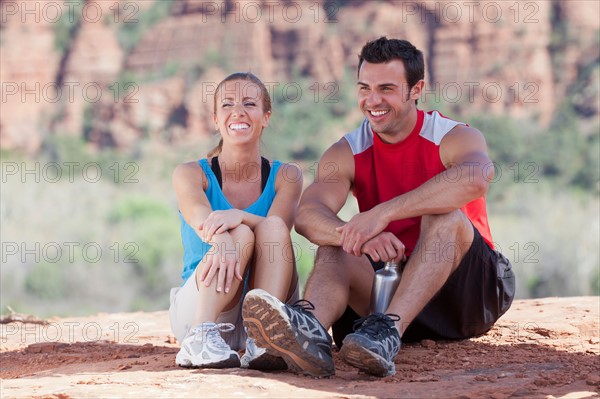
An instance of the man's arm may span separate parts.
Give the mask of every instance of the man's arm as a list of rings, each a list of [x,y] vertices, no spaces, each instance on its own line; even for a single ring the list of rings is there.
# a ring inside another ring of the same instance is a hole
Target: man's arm
[[[380,204],[368,211],[357,215],[339,230],[342,235],[342,245],[345,251],[357,255],[361,253],[361,248],[364,243],[382,231],[390,222],[417,216],[443,214],[460,208],[485,194],[494,175],[494,169],[492,163],[487,154],[487,147],[483,134],[476,129],[465,126],[458,126],[445,136],[440,145],[440,157],[447,169],[411,191]]]
[[[337,214],[346,202],[354,177],[354,162],[352,152],[346,140],[342,138],[325,152],[319,162],[317,173],[315,180],[305,191],[301,197],[296,220],[296,230],[314,244],[321,245],[332,245],[339,246],[341,236],[336,230],[338,226],[343,226],[345,222],[340,219]]]

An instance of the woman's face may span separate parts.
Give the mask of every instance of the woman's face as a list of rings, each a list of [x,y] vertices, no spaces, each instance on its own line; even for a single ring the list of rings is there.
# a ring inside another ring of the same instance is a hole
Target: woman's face
[[[222,137],[225,145],[237,145],[254,143],[259,146],[259,141],[262,131],[268,124],[271,112],[264,111],[261,87],[252,82],[243,80],[233,80],[225,83],[215,95],[217,96],[216,109],[214,116],[214,122]]]

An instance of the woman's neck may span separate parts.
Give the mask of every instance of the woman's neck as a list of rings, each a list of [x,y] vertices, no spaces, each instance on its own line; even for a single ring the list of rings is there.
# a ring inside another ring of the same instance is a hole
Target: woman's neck
[[[253,176],[256,172],[260,173],[261,156],[259,151],[247,151],[226,149],[218,156],[219,162],[224,180],[227,178],[232,178],[236,181],[247,178],[249,174]]]

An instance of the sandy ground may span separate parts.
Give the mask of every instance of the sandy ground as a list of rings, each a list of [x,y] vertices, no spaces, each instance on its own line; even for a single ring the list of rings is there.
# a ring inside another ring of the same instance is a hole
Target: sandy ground
[[[85,318],[51,319],[47,325],[14,323],[0,325],[0,385],[2,398],[77,398],[100,397],[163,398],[182,397],[360,398],[369,397],[418,398],[429,397],[462,398],[555,397],[572,398],[600,397],[600,297],[552,298],[515,302],[507,314],[486,335],[469,340],[450,342],[424,341],[416,344],[404,345],[396,359],[397,375],[380,379],[359,373],[336,358],[337,373],[334,377],[318,379],[282,372],[266,372],[238,369],[216,370],[185,369],[177,367],[173,361],[179,348],[171,335],[167,312],[116,314],[102,314]]]

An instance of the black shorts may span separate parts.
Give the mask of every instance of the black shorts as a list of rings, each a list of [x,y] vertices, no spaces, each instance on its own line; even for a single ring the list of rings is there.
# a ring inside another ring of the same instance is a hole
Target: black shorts
[[[446,283],[402,334],[402,342],[412,342],[424,339],[464,339],[482,334],[489,330],[501,315],[509,309],[515,294],[515,277],[509,260],[499,252],[491,249],[486,243],[475,227],[472,245],[457,268]],[[345,336],[353,331],[353,323],[360,317],[348,306],[341,318],[333,324],[332,329],[334,341],[339,349]],[[374,271],[382,268],[384,263],[371,261]]]

